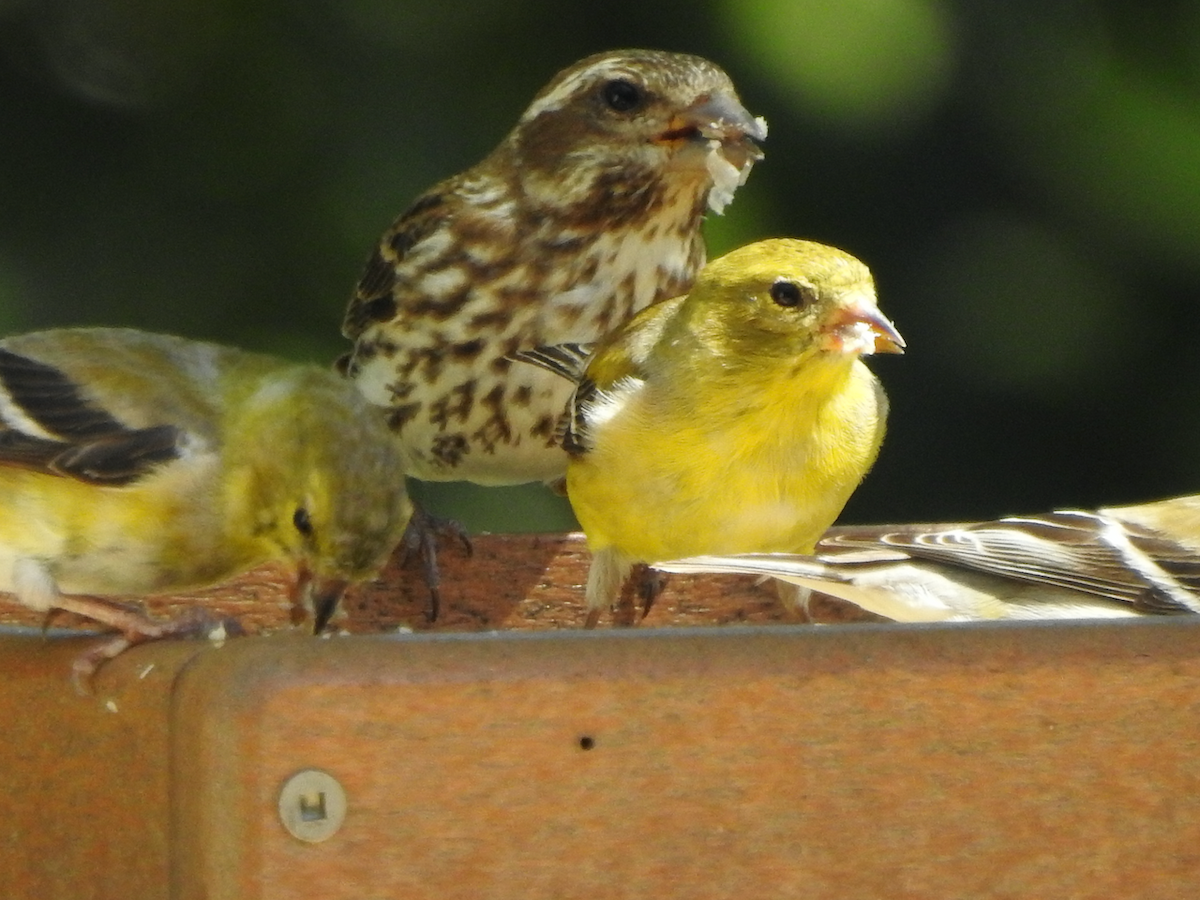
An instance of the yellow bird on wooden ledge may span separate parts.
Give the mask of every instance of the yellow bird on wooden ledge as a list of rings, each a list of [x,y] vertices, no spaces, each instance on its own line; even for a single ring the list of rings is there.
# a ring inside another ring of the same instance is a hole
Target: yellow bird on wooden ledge
[[[164,623],[115,598],[190,589],[219,583],[263,563],[279,560],[295,570],[294,605],[312,605],[319,625],[330,616],[347,584],[373,576],[402,536],[411,511],[402,480],[393,477],[400,458],[379,412],[338,374],[234,349],[126,329],[77,329],[34,333],[0,340],[0,589],[34,610],[75,612],[117,630],[120,635],[76,662],[76,677],[85,679],[99,663],[137,642],[174,635],[204,633],[215,623],[199,614]]]
[[[594,554],[587,585],[588,627],[616,598],[634,563],[692,555],[776,550],[807,552],[836,517],[876,458],[884,433],[887,402],[881,386],[859,357],[876,352],[901,352],[905,342],[878,309],[872,277],[862,262],[835,248],[803,240],[775,239],[744,246],[705,266],[689,294],[651,306],[592,348],[581,344],[546,347],[516,355],[579,382],[564,418],[561,442],[570,455],[566,481],[568,496]]]
[[[810,556],[781,553],[711,556],[655,563],[662,571],[747,573],[775,577],[793,588],[793,602],[804,607],[812,590],[845,600],[876,614],[904,622],[1123,617],[1147,615],[1200,613],[1200,495],[1188,495],[1145,504],[1087,510],[1067,510],[981,522],[835,527],[825,535]]]

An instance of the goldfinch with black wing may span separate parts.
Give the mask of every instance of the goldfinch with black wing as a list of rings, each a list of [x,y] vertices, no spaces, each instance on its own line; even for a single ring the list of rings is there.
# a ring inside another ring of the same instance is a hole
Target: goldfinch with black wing
[[[132,330],[97,328],[39,332],[0,340],[0,588],[36,611],[69,610],[115,629],[121,634],[79,665],[80,673],[131,644],[203,627],[203,616],[172,623],[156,621],[117,599],[214,585],[268,561],[282,562],[293,570],[295,607],[312,606],[319,624],[329,617],[346,585],[373,576],[401,537],[411,511],[402,480],[392,477],[401,461],[393,440],[377,414],[344,379],[331,372],[221,346]]]

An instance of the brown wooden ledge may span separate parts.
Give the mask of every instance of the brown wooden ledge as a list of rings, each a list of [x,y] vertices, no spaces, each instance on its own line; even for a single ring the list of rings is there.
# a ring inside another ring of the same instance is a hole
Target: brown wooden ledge
[[[423,591],[409,572],[392,573],[348,602],[348,630],[394,633],[310,638],[288,628],[278,587],[263,572],[204,600],[270,634],[225,641],[173,641],[133,648],[100,670],[87,697],[70,689],[68,666],[93,637],[43,638],[36,629],[0,635],[5,803],[0,839],[0,896],[17,900],[184,900],[613,898],[915,900],[930,898],[1191,898],[1200,880],[1200,618],[1078,623],[930,626],[859,624],[819,628],[787,623],[770,590],[739,579],[676,578],[643,628],[551,628],[581,621],[585,556],[576,537],[483,538],[470,566],[446,555],[447,621],[426,628]],[[285,817],[303,834],[328,836],[311,843],[287,831]],[[655,628],[680,621],[730,627]],[[345,798],[345,817],[336,828],[337,797]],[[178,600],[154,602],[155,611],[169,613]]]
[[[426,621],[428,595],[418,564],[401,565],[398,555],[375,581],[350,590],[343,603],[344,613],[334,624],[349,633],[381,633],[399,629],[449,631],[508,629],[535,630],[582,626],[585,611],[583,593],[590,557],[581,534],[484,535],[473,538],[474,554],[468,559],[460,547],[451,546],[441,552],[443,612],[436,624]],[[673,575],[642,625],[646,627],[673,625],[721,625],[735,623],[797,622],[776,599],[774,589],[745,576],[693,576]],[[267,565],[221,587],[186,594],[149,598],[144,603],[151,613],[168,618],[196,605],[237,618],[251,635],[290,627],[287,593],[281,569]],[[882,621],[850,604],[823,597],[812,607],[816,622]],[[0,593],[0,623],[40,627],[43,619]],[[89,623],[64,615],[54,618],[55,627],[87,628]],[[631,596],[618,618],[627,624],[635,619]]]

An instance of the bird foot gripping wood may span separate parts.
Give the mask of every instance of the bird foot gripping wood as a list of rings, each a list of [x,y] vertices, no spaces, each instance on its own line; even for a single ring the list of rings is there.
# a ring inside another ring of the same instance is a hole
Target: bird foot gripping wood
[[[405,566],[414,555],[420,558],[424,577],[430,598],[426,614],[427,621],[434,622],[439,618],[441,605],[440,588],[440,571],[437,558],[440,540],[455,540],[461,542],[467,558],[473,554],[473,547],[468,534],[460,522],[451,519],[436,517],[430,514],[419,505],[414,503],[414,510],[404,534],[401,545],[402,549],[401,566]]]
[[[654,569],[647,564],[639,563],[634,565],[622,588],[621,594],[613,611],[613,626],[631,627],[645,619],[653,607],[655,601],[667,584],[669,575]]]
[[[614,627],[630,627],[645,619],[651,610],[655,601],[667,585],[670,574],[654,569],[648,565],[639,563],[634,565],[630,574],[625,580],[619,597],[612,609]],[[584,629],[592,629],[598,624],[600,613],[599,608],[589,610],[584,625]]]
[[[72,664],[72,681],[78,693],[85,695],[92,693],[90,681],[103,664],[134,645],[167,638],[203,638],[218,640],[245,633],[240,624],[232,618],[214,616],[203,608],[195,607],[173,619],[162,621],[153,619],[137,606],[97,597],[61,596],[55,609],[77,614],[113,628],[117,632],[78,656]]]
[[[644,620],[651,610],[656,600],[668,584],[670,575],[646,565],[639,568],[635,568],[633,576],[638,596],[641,602],[641,612],[640,619]]]

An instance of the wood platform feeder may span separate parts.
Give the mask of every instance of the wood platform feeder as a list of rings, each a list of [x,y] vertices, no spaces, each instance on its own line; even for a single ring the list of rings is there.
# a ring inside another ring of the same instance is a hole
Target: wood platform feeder
[[[0,604],[1,715],[0,769],[7,780],[0,844],[0,897],[15,898],[222,900],[429,898],[839,898],[1191,898],[1200,888],[1200,618],[954,627],[881,624],[836,603],[818,607],[819,628],[788,618],[770,587],[739,577],[675,577],[640,627],[581,631],[587,555],[579,536],[478,537],[474,560],[444,552],[443,620],[428,627],[419,576],[396,568],[346,599],[345,635],[311,638],[291,630],[277,572],[261,570],[220,591],[147,603],[159,615],[196,602],[241,619],[252,635],[223,642],[176,641],[135,648],[100,669],[89,697],[73,692],[70,662],[93,637],[42,637],[37,620],[16,604]]]

